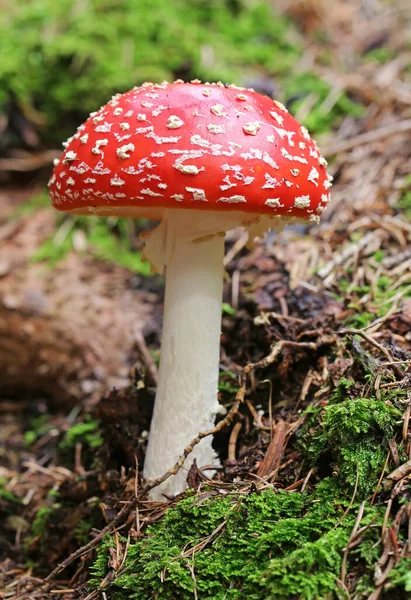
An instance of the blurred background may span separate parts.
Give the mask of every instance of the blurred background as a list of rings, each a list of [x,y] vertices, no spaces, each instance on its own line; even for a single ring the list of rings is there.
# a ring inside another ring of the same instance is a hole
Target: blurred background
[[[89,538],[91,528],[101,528],[109,519],[91,498],[113,507],[125,491],[134,489],[135,454],[142,466],[155,388],[160,347],[163,282],[142,259],[140,233],[149,226],[147,222],[56,214],[49,204],[46,185],[62,143],[94,111],[116,94],[148,81],[201,79],[248,86],[283,102],[316,139],[335,179],[331,202],[318,227],[294,226],[277,235],[270,234],[250,253],[242,232],[227,235],[220,390],[220,402],[230,407],[241,367],[266,355],[275,341],[316,341],[346,328],[367,328],[392,354],[392,362],[409,360],[411,332],[411,0],[0,0],[0,417],[5,424],[0,433],[0,546],[0,567],[12,583],[32,564],[43,574]],[[352,381],[338,398],[370,393],[375,364],[360,345],[327,346],[320,357],[290,353],[282,363],[263,374],[273,382],[274,418],[298,418],[294,405],[317,416],[311,439],[321,437],[323,464],[306,431],[306,452],[290,442],[291,464],[317,469],[321,476],[337,478],[342,494],[356,486],[365,494],[373,491],[390,448],[385,433],[395,431],[397,415],[384,434],[376,417],[366,432],[346,430],[339,441],[322,429],[322,411],[344,376]],[[266,432],[251,425],[237,437],[243,463],[220,474],[226,483],[255,471],[270,442]],[[388,386],[379,400],[394,402],[387,394],[398,383],[397,400],[407,392],[386,370],[377,383]],[[252,383],[253,402],[268,416],[267,387]],[[278,484],[286,488],[307,473],[288,468]],[[362,570],[371,588],[377,553]],[[215,438],[222,459],[227,455],[228,433]],[[358,472],[354,450],[362,443],[363,461]],[[405,432],[400,457],[409,456],[409,441]],[[257,323],[261,310],[273,316]],[[354,440],[356,447],[345,451],[346,440]],[[346,584],[354,594],[356,577]]]
[[[0,152],[3,159],[0,178],[7,183],[7,172],[23,172],[48,161],[47,150],[57,148],[87,116],[115,93],[123,92],[146,81],[173,80],[177,78],[230,82],[253,87],[285,102],[292,112],[316,134],[336,129],[347,116],[350,122],[366,117],[370,104],[376,114],[384,101],[410,101],[404,78],[409,68],[409,8],[407,0],[238,0],[83,0],[55,2],[51,0],[2,0],[0,28],[1,57],[0,74]],[[386,95],[384,99],[375,96],[377,91]]]
[[[335,162],[331,170],[339,177],[339,153],[347,148],[342,140],[408,117],[411,100],[410,81],[410,6],[407,0],[173,0],[0,0],[0,217],[29,202],[31,207],[49,204],[44,186],[51,171],[53,159],[60,154],[61,144],[91,112],[106,102],[112,95],[147,81],[173,80],[177,78],[230,82],[250,87],[281,100],[317,139],[324,153]],[[92,240],[91,251],[115,260],[144,274],[149,272],[136,257],[127,256],[127,249],[136,246],[130,238],[133,226],[110,221],[123,251],[119,259],[118,248],[106,240],[109,227],[106,222],[58,217],[57,226],[64,220],[75,224],[66,235],[39,248],[36,257],[58,259],[71,248],[75,233],[78,247],[83,248],[87,238]],[[392,201],[407,202],[398,191]]]

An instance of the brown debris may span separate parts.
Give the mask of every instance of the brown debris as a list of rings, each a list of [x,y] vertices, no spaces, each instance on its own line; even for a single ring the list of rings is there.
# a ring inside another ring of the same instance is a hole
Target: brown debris
[[[257,473],[258,477],[265,478],[268,480],[275,479],[276,472],[281,462],[285,449],[285,443],[288,430],[288,425],[284,420],[280,419],[272,426],[273,430],[273,437],[267,450],[267,452],[263,460],[260,464]]]
[[[32,263],[31,257],[54,230],[55,215],[48,211],[39,211],[25,218],[0,225],[0,237],[3,245],[0,257],[3,271],[0,281],[0,389],[23,389],[45,393],[64,402],[72,403],[86,397],[95,397],[114,386],[124,386],[129,380],[128,362],[136,341],[130,323],[136,328],[147,317],[150,309],[143,293],[128,289],[129,274],[124,270],[111,264],[85,261],[80,255],[72,254],[52,270],[41,263]]]

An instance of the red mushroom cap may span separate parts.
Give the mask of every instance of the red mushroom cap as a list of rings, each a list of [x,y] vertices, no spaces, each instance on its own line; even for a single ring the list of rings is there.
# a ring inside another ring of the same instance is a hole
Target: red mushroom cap
[[[233,211],[317,220],[329,200],[330,179],[327,175],[326,164],[306,129],[293,118],[282,104],[251,90],[220,84],[195,83],[147,84],[117,96],[90,117],[67,142],[62,158],[58,161],[49,183],[50,193],[55,208],[67,212],[106,214],[161,215],[164,209],[175,208],[220,211]]]

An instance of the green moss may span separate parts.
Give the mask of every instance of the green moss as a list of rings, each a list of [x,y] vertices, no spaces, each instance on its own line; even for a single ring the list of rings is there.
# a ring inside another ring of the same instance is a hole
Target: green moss
[[[151,274],[150,264],[143,261],[141,252],[132,249],[128,233],[128,224],[126,219],[109,219],[90,216],[84,217],[75,217],[66,215],[59,220],[59,228],[56,234],[45,241],[36,252],[32,258],[34,262],[46,262],[52,267],[64,258],[73,249],[76,232],[81,231],[87,244],[87,253],[97,258],[113,263],[137,273],[147,276]]]
[[[228,371],[222,371],[219,375],[219,380],[218,387],[219,391],[229,392],[227,393],[233,394],[237,393],[238,389],[238,379],[234,372]]]
[[[99,423],[97,420],[87,419],[83,422],[81,422],[74,425],[64,434],[66,435],[58,447],[62,450],[66,450],[75,447],[76,444],[80,442],[91,448],[96,448],[101,446],[104,442],[100,432]]]
[[[31,419],[29,425],[30,428],[24,432],[24,440],[26,445],[29,446],[31,445],[48,432],[53,426],[49,423],[49,415],[41,415]]]
[[[88,113],[107,101],[113,93],[124,91],[145,81],[172,80],[177,75],[190,79],[197,77],[205,80],[242,81],[246,72],[255,73],[261,69],[275,76],[287,72],[299,55],[298,42],[289,35],[290,21],[275,13],[269,3],[261,0],[118,0],[114,2],[103,0],[75,3],[70,0],[15,0],[0,17],[0,105],[13,95],[22,106],[35,107],[47,120],[44,135],[57,142],[72,134],[73,122],[81,122]]]
[[[351,288],[350,295],[353,299],[348,303],[348,307],[356,311],[345,320],[347,326],[358,328],[362,328],[368,325],[376,319],[384,316],[390,309],[396,297],[401,293],[403,298],[411,297],[411,287],[407,281],[399,286],[394,287],[396,281],[386,276],[380,276],[377,281],[375,289],[371,290],[370,286],[355,286]],[[339,288],[341,292],[345,292],[350,283],[347,279],[343,279],[339,284]],[[364,306],[360,301],[365,294],[370,295],[370,297],[366,304],[368,310],[364,310]]]
[[[394,589],[398,591],[403,590],[407,592],[411,592],[411,558],[402,558],[398,564],[390,571],[388,578],[388,583],[390,591]]]
[[[405,178],[403,192],[397,204],[397,208],[402,212],[407,219],[411,219],[411,174]]]
[[[380,63],[385,63],[390,61],[394,59],[398,54],[396,50],[392,48],[386,47],[380,47],[382,48],[377,48],[368,52],[364,56],[364,60]]]
[[[35,195],[26,202],[13,211],[9,217],[10,221],[16,220],[23,217],[28,216],[33,213],[40,208],[50,207],[50,200],[47,192],[45,190],[43,193]]]
[[[32,262],[44,262],[48,263],[50,267],[54,267],[59,262],[64,259],[73,248],[72,241],[72,233],[70,236],[66,236],[63,240],[58,242],[54,236],[49,238],[44,242],[41,245],[32,256]]]
[[[297,549],[285,558],[271,560],[263,580],[270,599],[286,600],[292,598],[303,598],[309,600],[316,600],[320,598],[332,598],[337,590],[336,577],[341,567],[341,560],[342,552],[348,538],[346,531],[344,536],[340,530],[331,530],[315,541],[306,543],[302,548]],[[301,577],[301,573],[310,574],[310,576]]]
[[[0,477],[0,500],[5,500],[6,502],[17,503],[15,504],[20,504],[21,502],[20,498],[19,498],[9,490],[6,487],[9,481],[6,477]]]
[[[327,107],[323,104],[331,92],[331,88],[327,82],[313,74],[303,72],[287,79],[285,83],[286,96],[290,101],[292,113],[296,113],[309,95],[314,101],[308,115],[303,120],[304,124],[313,132],[320,132],[329,130],[335,122],[345,115],[351,115],[357,117],[364,115],[364,107],[351,99],[343,91],[333,103],[331,109]]]
[[[142,600],[147,598],[191,600],[195,591],[198,599],[280,600],[293,598],[303,600],[334,598],[338,590],[336,579],[340,573],[343,550],[351,533],[358,508],[357,503],[342,522],[338,522],[348,502],[337,497],[338,490],[333,481],[325,480],[312,495],[269,491],[244,495],[236,494],[225,496],[205,494],[180,501],[175,507],[168,510],[160,522],[149,527],[144,539],[128,546],[126,562],[109,590],[109,598]],[[374,560],[376,553],[369,550],[378,538],[379,532],[373,529],[363,536],[361,544],[350,553],[350,558],[359,564]],[[94,565],[92,585],[97,587],[107,572],[108,550],[114,542],[109,538],[100,546],[97,559]],[[382,523],[383,510],[366,506],[361,524]]]
[[[31,532],[32,532],[32,537],[36,537],[43,538],[47,531],[48,523],[52,514],[54,510],[60,509],[60,504],[54,503],[49,506],[44,506],[39,509],[36,513],[35,517],[33,521]]]
[[[223,314],[232,316],[232,315],[236,314],[236,310],[228,303],[223,302],[222,305],[222,312]]]
[[[359,497],[364,497],[374,490],[385,461],[388,450],[388,440],[397,428],[397,420],[401,417],[401,413],[388,399],[364,398],[341,398],[341,387],[331,400],[331,403],[316,414],[317,422],[313,423],[312,419],[307,421],[302,433],[300,444],[301,449],[314,465],[321,463],[322,457],[325,453],[328,462],[332,462],[336,478],[341,488],[350,493],[357,483]]]
[[[89,534],[93,526],[93,524],[89,521],[83,520],[85,519],[80,519],[75,526],[74,533],[78,544],[81,546],[85,544],[89,541]]]

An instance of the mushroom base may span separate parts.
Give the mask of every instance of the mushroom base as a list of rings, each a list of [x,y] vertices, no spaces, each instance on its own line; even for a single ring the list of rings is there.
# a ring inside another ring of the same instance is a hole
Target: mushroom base
[[[201,431],[212,429],[219,406],[217,402],[223,273],[224,235],[215,235],[196,244],[178,235],[164,236],[160,225],[150,236],[150,243],[154,244],[156,239],[159,246],[159,251],[167,255],[165,306],[159,380],[144,469],[144,477],[149,482],[162,475],[175,464],[187,445]],[[153,490],[150,496],[152,500],[164,500],[166,496],[178,494],[185,489],[188,471],[195,458],[199,467],[218,463],[211,436],[202,440],[193,450],[178,473]],[[170,247],[166,249],[160,242],[166,240]]]

